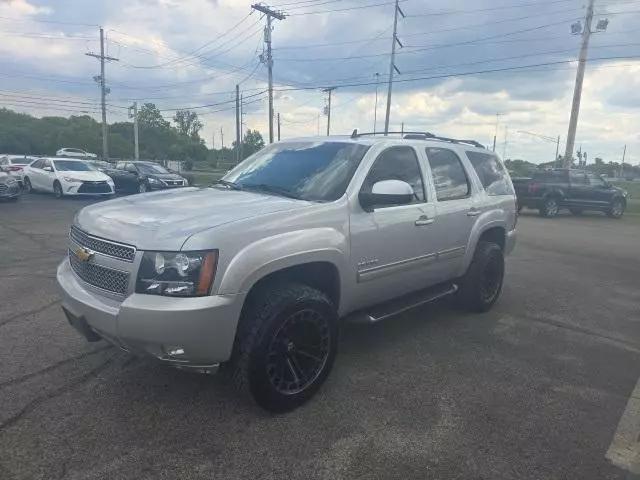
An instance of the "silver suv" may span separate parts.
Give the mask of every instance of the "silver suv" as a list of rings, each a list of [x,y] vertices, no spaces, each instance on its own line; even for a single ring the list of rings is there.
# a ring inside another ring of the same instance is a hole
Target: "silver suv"
[[[517,216],[513,185],[500,159],[475,142],[436,137],[427,133],[380,137],[355,133],[350,136],[293,139],[273,144],[251,156],[210,187],[155,192],[108,201],[83,208],[76,217],[70,231],[69,254],[58,268],[57,279],[63,293],[63,308],[71,324],[93,342],[102,338],[128,351],[149,355],[168,365],[211,372],[223,365],[241,389],[250,393],[260,406],[272,411],[289,411],[309,399],[325,380],[335,359],[340,319],[373,322],[447,295],[454,295],[461,306],[480,312],[488,310],[500,295],[504,272],[504,256],[514,248]]]

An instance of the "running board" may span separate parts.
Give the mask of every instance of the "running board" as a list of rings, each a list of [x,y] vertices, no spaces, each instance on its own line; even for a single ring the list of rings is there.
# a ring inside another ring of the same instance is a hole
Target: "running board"
[[[425,304],[433,302],[446,296],[454,294],[458,290],[458,286],[453,283],[434,287],[409,294],[403,296],[375,306],[368,310],[364,310],[356,312],[347,316],[346,320],[353,323],[376,323]]]

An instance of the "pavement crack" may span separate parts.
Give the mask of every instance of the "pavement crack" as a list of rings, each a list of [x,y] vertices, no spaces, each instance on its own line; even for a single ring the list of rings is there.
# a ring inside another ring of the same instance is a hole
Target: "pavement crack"
[[[16,228],[7,225],[3,225],[3,229],[4,228],[16,234],[26,237],[38,246],[43,250],[50,253],[58,253],[58,251],[51,249],[49,245],[39,237],[49,237],[45,234],[41,234],[27,233],[20,230]]]
[[[107,345],[100,348],[72,357],[70,357],[55,363],[40,370],[0,383],[0,389],[23,382],[30,379],[49,372],[61,366],[93,355],[113,348],[113,345]]]
[[[21,312],[8,317],[1,321],[0,322],[0,326],[3,326],[20,318],[39,313],[43,311],[60,302],[61,300],[57,299],[50,302],[40,307],[25,312]]]
[[[1,423],[0,424],[0,433],[1,433],[16,423],[26,415],[34,410],[43,403],[56,397],[62,395],[75,387],[84,383],[95,377],[112,363],[114,357],[112,356],[104,362],[97,366],[75,381],[61,386],[42,396],[36,398],[28,403],[17,413]]]
[[[606,335],[597,331],[586,328],[568,324],[548,319],[544,319],[529,315],[525,315],[525,318],[541,323],[583,334],[621,344],[637,353],[640,353],[640,345],[617,337]]]

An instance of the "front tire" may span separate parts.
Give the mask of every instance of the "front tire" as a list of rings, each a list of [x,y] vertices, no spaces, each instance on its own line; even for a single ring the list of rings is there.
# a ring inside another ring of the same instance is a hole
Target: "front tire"
[[[23,183],[23,189],[24,193],[32,193],[33,191],[33,189],[30,181],[28,177],[25,177]]]
[[[62,199],[64,195],[63,190],[59,181],[55,180],[53,186],[53,191],[55,198],[60,199]]]
[[[625,206],[624,202],[620,199],[615,199],[610,207],[606,212],[609,217],[617,219],[621,218],[624,214]]]
[[[309,400],[317,391],[330,373],[337,352],[338,318],[336,310],[330,299],[322,292],[302,284],[292,283],[281,283],[254,293],[247,301],[239,325],[230,366],[235,385],[242,391],[250,393],[256,403],[266,410],[276,413],[291,411]]]
[[[502,289],[504,274],[504,255],[500,246],[492,242],[480,241],[477,246],[471,263],[466,273],[459,283],[459,290],[457,294],[460,305],[466,310],[480,313],[488,311],[498,299]]]
[[[552,218],[557,216],[559,212],[559,205],[557,197],[548,197],[543,200],[543,203],[539,211],[541,216],[548,218]]]
[[[148,190],[147,185],[145,182],[141,182],[138,186],[138,193],[146,193]]]

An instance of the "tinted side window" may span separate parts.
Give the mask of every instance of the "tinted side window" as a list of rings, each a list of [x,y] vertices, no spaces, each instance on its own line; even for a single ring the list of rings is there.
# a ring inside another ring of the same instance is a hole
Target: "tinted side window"
[[[506,172],[504,168],[497,158],[493,155],[485,153],[471,151],[466,153],[484,188],[488,195],[510,195],[514,193],[508,180]]]
[[[574,184],[580,184],[585,185],[588,183],[585,175],[584,172],[578,171],[570,171],[569,174],[570,182]]]
[[[587,176],[589,184],[592,186],[603,186],[604,182],[601,178],[597,176],[592,174],[588,174]]]
[[[52,162],[50,160],[46,159],[47,160],[44,160],[42,164],[42,168],[44,168],[48,167],[53,168],[52,166]]]
[[[374,184],[380,181],[393,179],[403,181],[408,183],[412,186],[415,198],[412,203],[423,203],[425,200],[425,196],[422,177],[416,153],[412,147],[391,147],[379,155],[370,170],[362,186],[362,191],[370,192]]]
[[[426,152],[431,169],[438,201],[443,201],[464,198],[470,194],[470,185],[466,173],[459,157],[452,151],[447,149],[431,147],[427,147]]]
[[[43,160],[37,160],[30,165],[33,168],[41,169],[42,168]]]

